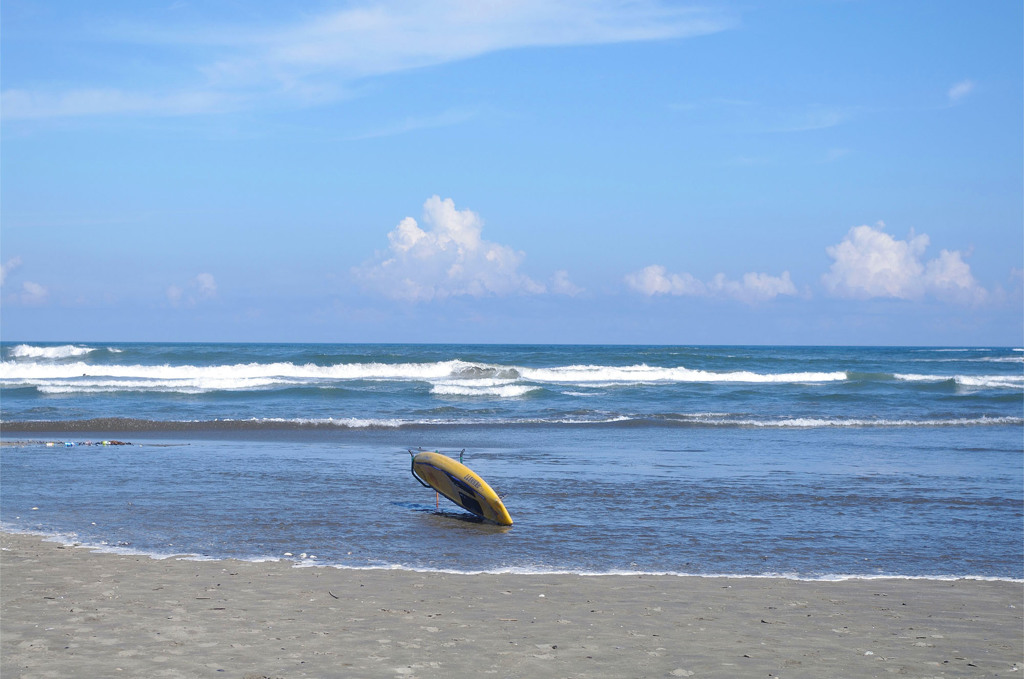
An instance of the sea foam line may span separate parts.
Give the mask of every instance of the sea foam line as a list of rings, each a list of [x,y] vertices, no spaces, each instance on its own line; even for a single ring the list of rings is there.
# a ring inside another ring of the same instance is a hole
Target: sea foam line
[[[728,425],[740,427],[809,429],[814,428],[878,428],[979,426],[1018,425],[1024,423],[1024,418],[1014,417],[995,417],[983,416],[974,418],[928,419],[921,420],[859,419],[787,418],[774,420],[734,419],[706,420],[694,420],[695,423],[714,425]]]
[[[966,574],[940,574],[914,575],[870,573],[806,574],[784,572],[740,573],[698,573],[682,571],[629,569],[615,568],[604,570],[557,568],[542,566],[508,566],[480,569],[460,569],[416,566],[398,563],[385,563],[377,565],[351,565],[327,561],[317,557],[309,558],[269,555],[243,557],[229,556],[211,556],[188,551],[142,549],[121,545],[112,545],[105,541],[93,542],[81,541],[75,533],[50,533],[21,529],[4,522],[0,527],[6,533],[40,538],[43,542],[52,542],[68,547],[85,549],[91,552],[127,556],[139,556],[157,560],[206,561],[210,562],[235,561],[254,563],[278,562],[282,561],[291,562],[294,568],[327,568],[356,571],[396,571],[428,574],[432,573],[450,575],[509,575],[530,577],[544,576],[615,577],[628,576],[669,577],[715,579],[766,579],[817,582],[828,582],[890,580],[949,581],[968,580],[994,582],[1024,583],[1024,579],[1020,578]]]
[[[542,390],[543,387],[518,384],[496,384],[484,385],[447,383],[445,384],[438,384],[432,387],[430,393],[435,395],[448,396],[471,396],[475,397],[486,396],[494,396],[504,398],[512,398],[521,397],[531,392]]]
[[[570,366],[546,368],[531,368],[490,365],[451,360],[431,363],[351,363],[322,366],[314,364],[299,365],[287,362],[203,366],[187,365],[98,365],[80,361],[62,364],[9,361],[0,362],[0,380],[22,382],[69,380],[86,383],[91,379],[106,379],[182,381],[211,380],[236,380],[240,385],[249,380],[456,380],[469,384],[482,380],[525,380],[537,383],[590,384],[697,382],[800,383],[843,381],[848,377],[846,372],[757,373],[749,371],[715,372],[676,367],[670,368],[643,365],[625,366]]]
[[[549,368],[519,368],[523,377],[532,381],[576,384],[587,383],[705,382],[788,383],[827,382],[847,380],[847,372],[756,373],[749,371],[714,372],[677,367],[672,368],[654,367],[642,364],[630,366],[579,365]]]
[[[1024,425],[1024,418],[1014,416],[911,420],[905,419],[836,419],[805,417],[801,418],[758,419],[741,415],[633,414],[595,413],[591,416],[572,416],[541,418],[488,418],[484,417],[403,419],[399,418],[297,418],[271,417],[238,419],[228,418],[209,420],[139,420],[127,418],[105,418],[63,421],[38,420],[22,421],[0,420],[1,424],[9,431],[107,431],[111,432],[208,431],[283,429],[295,430],[325,428],[352,429],[409,429],[442,427],[451,428],[484,426],[493,427],[555,427],[640,426],[696,428],[824,429],[829,428],[910,428],[1016,426]]]

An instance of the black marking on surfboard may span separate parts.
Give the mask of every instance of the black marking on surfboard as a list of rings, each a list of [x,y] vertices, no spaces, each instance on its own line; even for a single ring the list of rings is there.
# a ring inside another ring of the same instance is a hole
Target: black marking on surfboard
[[[420,463],[444,474],[452,484],[458,493],[459,500],[449,496],[445,493],[440,493],[468,511],[482,518],[487,518],[478,497],[476,489],[462,479],[455,476],[447,471],[429,463]]]
[[[461,505],[471,512],[480,516],[484,516],[483,510],[480,504],[475,497],[472,497],[460,492]]]
[[[445,471],[446,475],[459,492],[460,504],[469,511],[480,516],[484,516],[484,512],[479,501],[477,500],[475,490],[468,484],[464,481]]]

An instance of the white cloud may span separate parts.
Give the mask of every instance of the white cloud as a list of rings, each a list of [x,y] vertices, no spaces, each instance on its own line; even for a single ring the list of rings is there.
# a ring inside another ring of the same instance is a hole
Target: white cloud
[[[690,37],[729,29],[735,21],[725,12],[650,0],[406,0],[398,3],[374,0],[286,23],[277,18],[272,26],[233,25],[152,27],[124,24],[117,34],[107,32],[102,39],[158,46],[162,51],[177,52],[184,79],[200,75],[192,85],[162,91],[158,85],[134,89],[108,83],[92,84],[64,91],[38,91],[19,87],[2,93],[5,119],[124,114],[181,115],[233,110],[270,99],[303,104],[337,100],[350,92],[347,84],[357,79],[462,60],[501,50],[548,46],[591,45]],[[425,125],[449,124],[451,114],[442,119],[412,119],[403,125],[410,129]],[[213,53],[218,56],[197,63],[192,55]]]
[[[820,130],[838,126],[847,122],[853,117],[853,111],[834,107],[813,107],[808,110],[797,113],[789,113],[790,119],[780,123],[776,131],[783,132],[799,132]]]
[[[713,129],[741,130],[748,133],[797,133],[821,130],[836,127],[847,123],[868,112],[866,108],[842,106],[813,104],[797,105],[759,102],[755,100],[744,100],[712,98],[668,105],[671,109],[687,116],[692,124]]]
[[[570,280],[568,272],[563,270],[559,270],[554,274],[550,290],[554,293],[574,297],[584,292],[584,289],[576,285]]]
[[[4,285],[9,274],[20,267],[22,263],[21,258],[16,256],[10,259],[5,263],[0,265],[0,285]]]
[[[962,100],[974,90],[975,84],[972,80],[964,80],[957,83],[948,90],[947,95],[951,103],[957,103]]]
[[[654,0],[601,1],[585,0],[553,0],[541,1],[499,0],[483,3],[476,0],[416,0],[394,3],[365,3],[319,16],[307,22],[268,37],[263,59],[291,72],[330,71],[347,76],[374,75],[465,59],[499,50],[536,46],[597,44],[688,37],[724,30],[733,22],[722,14],[698,8],[680,7]]]
[[[738,281],[728,279],[724,274],[720,273],[706,283],[701,281],[689,273],[669,274],[663,265],[651,265],[637,272],[628,275],[624,278],[628,286],[636,291],[649,296],[663,294],[679,296],[710,297],[723,297],[750,303],[768,301],[782,295],[796,295],[797,291],[788,271],[777,277],[762,273],[747,273]]]
[[[829,272],[822,277],[822,281],[828,291],[836,296],[859,298],[885,297],[914,300],[930,295],[940,299],[963,302],[982,302],[987,296],[987,291],[979,285],[958,251],[942,250],[938,258],[925,262],[921,260],[930,241],[928,236],[910,234],[907,240],[898,240],[883,231],[885,225],[880,222],[874,227],[865,225],[852,228],[841,243],[825,248],[834,261]]]
[[[967,263],[963,261],[960,251],[950,251],[943,249],[940,253],[939,257],[928,262],[924,272],[925,286],[929,293],[939,298],[968,303],[980,303],[986,300],[988,293],[974,278]]]
[[[217,286],[214,276],[209,273],[200,273],[190,280],[186,286],[170,285],[166,290],[166,296],[170,304],[175,307],[183,305],[193,306],[201,301],[214,298],[217,294]]]
[[[27,305],[41,305],[49,298],[49,290],[41,284],[30,281],[22,281],[21,285],[8,295],[7,300]],[[7,279],[12,273],[21,268],[23,262],[20,256],[15,256],[0,265],[0,285],[7,287]]]
[[[628,286],[634,290],[650,296],[658,294],[665,294],[699,296],[705,294],[706,290],[705,285],[688,273],[681,274],[668,274],[666,268],[660,265],[651,265],[639,271],[625,277]]]
[[[772,276],[765,273],[746,272],[740,281],[733,281],[726,279],[725,275],[721,273],[717,274],[708,286],[710,291],[748,303],[767,301],[781,295],[796,295],[797,291],[791,279],[788,271],[784,271],[780,277]]]
[[[180,303],[184,294],[182,289],[176,285],[172,285],[167,288],[166,293],[167,298],[172,306],[178,306]]]
[[[3,117],[9,120],[53,118],[113,114],[117,115],[148,114],[172,116],[222,112],[238,108],[244,101],[244,97],[211,91],[200,90],[160,94],[126,91],[113,88],[78,89],[61,92],[47,92],[18,89],[5,90],[2,94]]]
[[[396,123],[387,124],[348,138],[352,140],[359,140],[395,136],[419,130],[451,126],[466,122],[476,117],[478,111],[472,110],[451,109],[434,116],[420,117],[407,117]]]
[[[199,273],[194,280],[200,298],[211,298],[217,295],[217,286],[213,275],[209,273]]]
[[[18,296],[21,302],[28,305],[36,305],[45,302],[49,294],[48,289],[43,285],[30,281],[26,281],[22,283],[21,291]]]
[[[525,293],[534,294],[545,292],[545,288],[519,272],[518,268],[525,255],[507,246],[482,240],[483,221],[471,210],[456,210],[453,200],[434,195],[423,204],[425,230],[412,217],[406,217],[388,235],[389,249],[373,261],[353,270],[353,274],[368,288],[395,299],[422,301],[458,296],[481,296]]]

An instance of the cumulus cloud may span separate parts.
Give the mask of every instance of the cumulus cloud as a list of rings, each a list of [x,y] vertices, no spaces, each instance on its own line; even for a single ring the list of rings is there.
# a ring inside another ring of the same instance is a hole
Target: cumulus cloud
[[[730,280],[721,272],[706,283],[687,273],[669,273],[663,265],[652,265],[626,276],[625,281],[630,288],[647,296],[666,295],[704,297],[723,297],[750,303],[769,301],[781,295],[797,295],[797,290],[791,279],[788,270],[778,277],[763,273],[746,272],[740,280]]]
[[[483,221],[471,210],[457,210],[452,199],[443,199],[435,195],[425,201],[423,208],[424,229],[413,217],[406,217],[388,234],[389,248],[375,259],[353,270],[353,274],[368,288],[392,298],[413,301],[423,301],[459,296],[481,296],[545,292],[545,287],[519,272],[518,267],[526,255],[505,245],[489,242],[482,238]]]
[[[688,273],[680,274],[669,274],[664,266],[658,265],[651,265],[639,271],[625,276],[626,284],[635,291],[651,296],[661,294],[666,294],[686,296],[688,295],[697,296],[705,294],[706,288],[701,282]]]
[[[974,82],[970,80],[964,80],[955,84],[948,90],[947,95],[950,103],[957,103],[961,101],[973,91],[975,86]]]
[[[826,248],[826,252],[834,260],[829,272],[821,278],[827,290],[835,296],[866,299],[880,297],[915,300],[928,296],[949,301],[977,303],[985,300],[988,293],[976,281],[959,251],[942,250],[937,258],[927,261],[922,260],[930,241],[929,236],[910,234],[906,240],[899,240],[884,232],[884,223],[879,222],[876,226],[863,225],[852,228],[841,243]]]
[[[193,306],[201,301],[211,299],[217,296],[217,286],[214,276],[209,273],[199,273],[183,287],[178,285],[169,285],[166,291],[166,296],[171,306]]]
[[[738,281],[728,280],[723,273],[717,274],[708,285],[711,292],[749,303],[767,301],[781,295],[796,295],[797,291],[788,271],[784,271],[781,276],[776,277],[765,273],[748,272]]]

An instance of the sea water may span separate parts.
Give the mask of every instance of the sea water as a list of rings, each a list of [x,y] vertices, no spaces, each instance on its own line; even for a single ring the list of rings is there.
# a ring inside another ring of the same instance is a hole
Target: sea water
[[[291,559],[304,564],[478,572],[663,573],[827,578],[867,576],[1024,578],[1024,353],[1018,348],[921,348],[244,344],[83,344],[2,343],[0,366],[0,524],[8,530],[37,532],[114,551],[207,558]],[[486,524],[420,485],[410,474],[410,448],[444,451],[463,460],[501,494],[515,522],[510,528]]]

